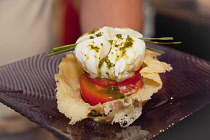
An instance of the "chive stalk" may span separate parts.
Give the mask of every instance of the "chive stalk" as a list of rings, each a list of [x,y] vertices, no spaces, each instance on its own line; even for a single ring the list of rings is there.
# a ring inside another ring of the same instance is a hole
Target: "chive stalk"
[[[171,45],[176,44],[181,44],[181,42],[164,42],[166,41],[170,41],[175,39],[172,37],[162,37],[160,38],[138,38],[144,41],[145,43],[158,44],[165,44],[169,45],[173,44]],[[53,50],[46,56],[51,56],[66,52],[74,50],[76,46],[79,43],[74,43],[76,44],[71,44],[57,47],[53,48]],[[164,52],[153,48],[146,47],[146,49],[162,54],[166,52]],[[109,40],[110,43],[114,42],[112,41],[114,40]]]

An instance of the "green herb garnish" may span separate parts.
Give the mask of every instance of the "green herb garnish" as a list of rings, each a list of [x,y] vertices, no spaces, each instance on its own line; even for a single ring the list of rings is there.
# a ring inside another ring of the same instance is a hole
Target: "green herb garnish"
[[[69,44],[71,45],[67,45],[54,48],[53,49],[47,56],[51,56],[66,52],[74,50],[77,44]]]
[[[163,40],[161,41],[168,40],[166,41],[170,40],[174,40],[174,38],[172,37],[163,37],[159,38],[140,38],[138,39],[145,40]]]
[[[181,44],[181,42],[173,42],[171,41],[175,39],[172,37],[163,37],[159,38],[138,38],[144,41],[145,43],[158,44],[165,44],[170,45],[177,44]],[[72,44],[58,47],[53,48],[53,50],[46,56],[51,56],[66,52],[74,50],[77,44],[76,42],[76,44]],[[166,52],[164,52],[153,48],[146,47],[146,49],[162,54]],[[114,40],[109,40],[110,43],[114,42],[112,41]]]

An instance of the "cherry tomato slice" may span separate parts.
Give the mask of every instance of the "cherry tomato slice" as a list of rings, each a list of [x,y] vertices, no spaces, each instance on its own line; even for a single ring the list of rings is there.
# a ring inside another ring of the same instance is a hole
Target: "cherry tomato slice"
[[[117,99],[123,98],[128,95],[135,93],[143,86],[143,82],[140,77],[140,73],[136,73],[135,76],[129,79],[125,80],[121,82],[117,82],[109,80],[103,80],[91,78],[83,73],[80,77],[80,81],[81,95],[83,99],[91,105],[95,105],[99,103],[103,104],[103,103]]]
[[[125,96],[138,92],[139,89],[143,87],[143,82],[141,79],[137,81],[135,85],[129,84],[131,85],[120,86],[118,87],[121,93],[123,93]]]
[[[91,105],[95,105],[99,103],[103,104],[104,103],[110,101],[115,100],[115,98],[111,96],[109,95],[111,94],[106,94],[107,91],[102,89],[104,88],[97,85],[96,87],[95,84],[91,82],[86,79],[86,76],[82,75],[81,74],[80,81],[81,94],[84,100],[85,101],[89,103]]]
[[[88,80],[100,86],[108,87],[113,86],[123,86],[131,84],[134,84],[132,85],[136,84],[136,81],[137,83],[139,79],[140,81],[140,72],[139,74],[140,69],[137,71],[136,71],[134,76],[121,82],[118,82],[111,80],[102,79],[92,78],[86,75],[85,76]]]
[[[103,79],[92,78],[86,75],[84,76],[90,81],[100,86],[110,87],[111,86],[117,86],[117,82],[116,81]]]

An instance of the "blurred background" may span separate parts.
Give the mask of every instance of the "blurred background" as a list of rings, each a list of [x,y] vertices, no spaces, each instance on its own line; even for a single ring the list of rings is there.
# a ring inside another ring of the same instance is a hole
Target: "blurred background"
[[[0,65],[4,65],[44,52],[49,51],[50,49],[59,45],[73,43],[79,35],[79,25],[76,10],[70,8],[73,4],[66,0],[37,0],[31,3],[27,0],[19,0],[18,2],[15,0],[0,0],[0,32],[2,36],[0,38]],[[143,35],[146,37],[160,37],[169,36],[174,37],[176,41],[182,41],[182,44],[177,47],[172,47],[174,48],[191,54],[210,61],[210,0],[144,0],[143,7],[145,22],[143,28]],[[58,139],[46,130],[40,127],[26,118],[15,112],[4,105],[0,105],[0,140],[28,140],[26,139],[34,140],[43,139],[54,140]],[[210,112],[210,106],[208,106],[199,112],[202,115],[193,115],[198,119],[208,119],[201,116]],[[26,12],[31,18],[40,19],[47,19],[37,23],[31,23],[31,19],[29,20],[25,18]],[[41,13],[36,13],[32,10],[35,5],[40,5],[41,9],[38,10],[43,12]],[[194,118],[191,118],[182,123],[183,127],[188,125]],[[20,44],[24,49],[17,54],[18,47]],[[18,15],[12,15],[15,10],[20,11]],[[8,51],[9,44],[12,44],[13,49]],[[165,135],[164,134],[156,139],[164,139]],[[12,11],[7,11],[8,7],[14,7]],[[25,32],[20,31],[21,28],[26,28]],[[7,29],[14,24],[15,24],[14,28]],[[20,4],[25,2],[25,8]],[[34,5],[32,8],[27,8],[32,4]],[[31,38],[38,38],[34,42]],[[174,132],[173,130],[167,134],[169,135]],[[37,25],[39,29],[37,32],[36,27]],[[28,32],[30,32],[30,36],[28,36]],[[74,22],[71,21],[74,17]],[[208,114],[206,117],[210,117]],[[20,38],[25,38],[24,40]],[[200,125],[205,125],[204,123]]]
[[[207,60],[210,60],[210,42],[209,38],[210,34],[210,1],[208,0],[167,0],[169,1],[163,0],[149,0],[149,1],[151,5],[154,9],[156,14],[155,15],[155,36],[157,37],[170,35],[171,36],[178,40],[182,41],[182,43],[179,48],[175,48],[188,53],[189,53]]]

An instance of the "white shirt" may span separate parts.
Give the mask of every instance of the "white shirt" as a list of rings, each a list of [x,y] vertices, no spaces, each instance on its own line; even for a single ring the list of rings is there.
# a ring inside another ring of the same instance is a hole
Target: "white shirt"
[[[35,55],[45,52],[48,52],[52,48],[54,43],[52,15],[52,8],[53,0],[0,0],[0,65],[4,65],[19,60]]]

